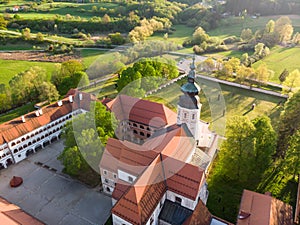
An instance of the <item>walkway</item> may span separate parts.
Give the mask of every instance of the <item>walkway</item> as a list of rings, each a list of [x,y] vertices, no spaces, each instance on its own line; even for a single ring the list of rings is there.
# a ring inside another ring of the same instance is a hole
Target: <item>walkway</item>
[[[104,224],[110,214],[111,204],[111,198],[74,180],[62,175],[61,171],[63,167],[60,162],[56,159],[64,147],[62,141],[58,141],[48,146],[44,149],[19,163],[15,164],[4,170],[1,170],[0,179],[0,196],[17,205],[30,214],[47,224],[52,225],[68,225],[72,224],[81,225]],[[13,175],[22,177],[24,182],[19,188],[10,188],[9,182]],[[38,165],[37,162],[41,162],[44,166]]]

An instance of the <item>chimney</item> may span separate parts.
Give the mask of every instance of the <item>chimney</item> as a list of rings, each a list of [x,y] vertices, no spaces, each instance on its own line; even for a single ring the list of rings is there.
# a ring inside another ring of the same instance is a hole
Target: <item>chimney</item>
[[[42,109],[39,109],[38,111],[41,116],[43,113]]]
[[[35,114],[37,117],[40,116],[38,109],[36,112],[35,110]]]
[[[24,124],[26,121],[24,116],[22,116],[21,119]]]
[[[82,93],[79,93],[79,99],[80,101],[84,98],[83,97]]]
[[[73,96],[71,94],[69,97],[69,102],[72,103],[73,101]]]
[[[62,104],[63,104],[61,100],[57,102],[58,106],[62,106]]]

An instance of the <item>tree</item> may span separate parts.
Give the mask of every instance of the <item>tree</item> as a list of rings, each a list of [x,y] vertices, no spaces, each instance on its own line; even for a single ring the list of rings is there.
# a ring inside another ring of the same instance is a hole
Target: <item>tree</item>
[[[283,43],[290,40],[292,36],[293,32],[293,27],[291,23],[291,21],[288,16],[283,16],[276,20],[275,25],[274,31],[277,35],[278,39],[277,39],[279,43]]]
[[[60,94],[60,95],[64,95],[68,92],[70,88],[76,88],[81,80],[88,81],[84,84],[89,84],[87,76],[83,71],[84,67],[82,63],[76,60],[70,60],[65,62],[64,61],[61,65],[57,65],[57,68],[52,75],[51,80],[52,82],[56,87]]]
[[[282,84],[286,79],[286,78],[289,74],[288,70],[285,68],[279,76],[279,79]]]
[[[293,179],[294,179],[296,175],[300,173],[300,132],[298,129],[289,139],[289,146],[287,150],[286,154],[284,158],[285,170],[285,172],[289,174],[292,173],[293,175]]]
[[[36,36],[36,40],[41,43],[42,42],[44,41],[44,37],[42,33],[38,32]]]
[[[268,168],[272,162],[272,156],[274,155],[276,148],[276,142],[277,138],[276,133],[273,128],[271,124],[271,121],[269,117],[263,116],[264,117],[259,117],[253,120],[252,122],[255,128],[255,132],[253,134],[255,140],[254,159],[255,166],[255,170],[258,176],[262,175],[264,171]]]
[[[246,181],[253,167],[253,157],[254,153],[253,151],[254,147],[253,132],[255,131],[255,127],[247,117],[235,116],[228,120],[226,128],[226,140],[222,144],[220,152],[220,161],[222,168],[223,173],[232,179],[242,181],[240,182]]]
[[[263,63],[256,69],[255,76],[256,74],[256,79],[257,79],[259,83],[265,84],[269,80],[270,76],[270,71],[268,69],[266,64],[264,63]]]
[[[11,101],[10,96],[4,93],[0,93],[0,110],[1,114],[3,112],[5,112],[11,108]]]
[[[288,144],[289,139],[296,131],[300,129],[300,117],[299,113],[300,103],[300,91],[298,91],[290,97],[284,106],[284,110],[280,116],[280,118],[278,128],[278,140],[277,144],[276,155],[279,156],[284,157],[284,156],[289,145]]]
[[[106,24],[110,22],[111,22],[111,18],[110,17],[108,14],[105,14],[102,19],[103,23]]]
[[[203,42],[205,41],[206,43],[209,39],[209,35],[206,32],[202,27],[199,27],[194,31],[192,39],[192,44],[195,45],[195,44],[199,45]]]
[[[268,33],[273,33],[275,28],[275,24],[274,20],[269,20],[267,24],[266,23],[265,32]]]
[[[74,118],[72,122],[68,122],[64,131],[63,135],[65,147],[58,159],[63,162],[65,172],[76,177],[80,174],[88,172],[91,173],[99,172],[99,165],[104,147],[109,137],[113,137],[116,125],[116,121],[114,117],[101,102],[93,102],[91,105],[91,110]]]
[[[4,20],[6,19],[1,15],[0,16],[0,30],[6,30],[7,25],[8,21]]]
[[[214,60],[210,57],[208,58],[204,61],[201,63],[201,66],[203,70],[208,71],[213,71],[215,69],[215,65]]]
[[[112,44],[117,45],[121,45],[125,43],[125,38],[118,32],[117,32],[113,34],[109,34],[108,36],[110,39]]]
[[[240,66],[236,73],[236,81],[240,83],[243,83],[244,82],[246,78],[248,78],[252,77],[252,76],[255,72],[253,68],[244,66],[243,64],[242,66]]]
[[[26,27],[27,28],[22,29],[22,33],[21,31],[22,34],[22,38],[25,40],[30,40],[31,38],[31,30],[30,29]]]
[[[298,69],[295,69],[288,75],[282,85],[283,85],[283,93],[287,93],[291,92],[294,93],[300,90],[300,73]]]
[[[49,100],[50,102],[57,101],[59,97],[59,94],[56,88],[52,83],[48,82],[43,82],[42,84],[38,86],[38,90],[39,94],[38,98],[40,102],[41,101]]]
[[[253,37],[253,34],[251,29],[247,28],[248,29],[243,29],[240,36],[242,40],[246,41],[250,41]]]

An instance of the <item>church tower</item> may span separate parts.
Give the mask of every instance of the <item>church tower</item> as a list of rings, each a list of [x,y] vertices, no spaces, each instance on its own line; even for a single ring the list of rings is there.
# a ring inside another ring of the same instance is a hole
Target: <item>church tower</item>
[[[193,57],[193,60],[190,66],[190,70],[188,76],[187,82],[183,86],[182,84],[181,90],[184,94],[180,96],[178,106],[177,124],[179,125],[185,123],[188,127],[190,131],[193,135],[197,143],[199,143],[200,135],[200,115],[202,103],[201,105],[199,97],[198,95],[201,89],[200,88],[195,81],[195,57]]]

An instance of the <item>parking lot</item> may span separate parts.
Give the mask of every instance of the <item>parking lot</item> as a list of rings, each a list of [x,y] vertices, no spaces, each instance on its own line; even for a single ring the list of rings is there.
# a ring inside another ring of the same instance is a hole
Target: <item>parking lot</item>
[[[17,164],[12,165],[6,169],[0,171],[0,196],[17,205],[25,211],[35,217],[47,224],[52,225],[66,224],[67,225],[75,225],[104,224],[110,214],[111,204],[111,198],[99,192],[99,188],[91,189],[75,180],[69,178],[61,173],[63,167],[60,162],[56,159],[59,154],[63,149],[63,145],[62,141],[57,141]],[[23,183],[20,187],[12,188],[9,185],[9,181],[14,176],[19,176],[23,178]]]

